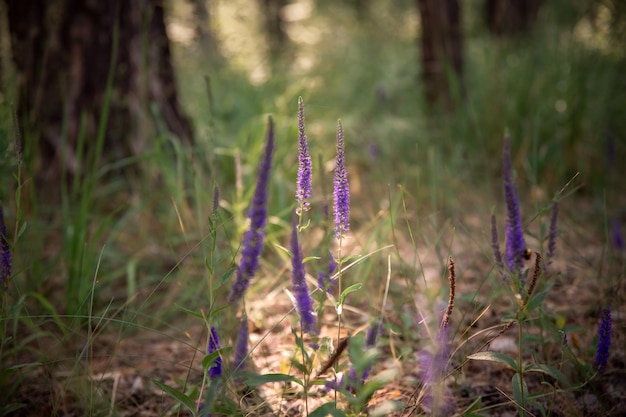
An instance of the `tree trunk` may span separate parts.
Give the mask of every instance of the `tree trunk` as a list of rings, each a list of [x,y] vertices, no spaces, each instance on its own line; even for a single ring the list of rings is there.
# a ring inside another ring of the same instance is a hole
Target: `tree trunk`
[[[159,0],[108,1],[72,0],[6,0],[12,53],[19,76],[18,116],[25,134],[36,138],[28,143],[38,143],[38,149],[31,150],[37,157],[37,180],[46,185],[58,185],[63,176],[81,175],[85,168],[82,155],[77,154],[78,135],[84,135],[86,149],[93,148],[106,102],[107,79],[112,68],[111,99],[108,104],[109,116],[105,128],[103,161],[111,161],[142,153],[155,133],[154,111],[170,132],[185,142],[191,141],[192,131],[190,123],[180,110],[164,19],[163,3]],[[118,26],[117,56],[111,56],[114,45],[114,28]]]
[[[463,68],[461,22],[461,10],[458,0],[417,0],[419,10],[421,18],[421,47],[422,81],[426,99],[429,104],[436,106],[444,105],[449,111],[454,108],[455,97],[460,97],[463,93],[463,84],[462,80]]]
[[[526,31],[529,27],[536,19],[541,0],[487,0],[485,4],[486,21],[490,32],[498,37],[510,35]]]
[[[272,64],[283,56],[288,42],[288,38],[284,26],[285,24],[281,15],[283,7],[287,4],[287,0],[259,0],[264,20],[265,31],[266,31],[268,42],[269,57]]]

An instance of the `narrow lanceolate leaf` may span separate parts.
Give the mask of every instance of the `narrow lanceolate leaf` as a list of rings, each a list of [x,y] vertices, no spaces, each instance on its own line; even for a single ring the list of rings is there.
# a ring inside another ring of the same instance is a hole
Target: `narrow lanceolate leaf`
[[[567,387],[569,386],[569,381],[567,377],[561,372],[557,369],[549,365],[545,364],[530,364],[525,367],[524,372],[537,372],[545,374],[550,376],[562,384],[562,386]]]
[[[303,385],[303,382],[299,379],[287,374],[273,373],[275,374],[266,374],[262,375],[254,374],[247,374],[245,381],[246,385],[253,387],[262,385],[267,383],[282,382],[293,382],[299,385]]]
[[[182,392],[179,391],[174,388],[167,385],[157,380],[152,379],[152,382],[156,385],[162,390],[188,409],[193,415],[196,411],[196,407],[194,401],[189,397]]]
[[[515,373],[512,378],[512,382],[514,397],[517,404],[519,408],[525,409],[528,398],[528,389],[527,385],[519,373]],[[520,413],[521,416],[526,414]]]
[[[468,356],[467,359],[486,361],[497,362],[503,364],[507,366],[512,370],[517,371],[518,367],[514,359],[504,354],[497,352],[487,351],[482,352],[478,352]]]

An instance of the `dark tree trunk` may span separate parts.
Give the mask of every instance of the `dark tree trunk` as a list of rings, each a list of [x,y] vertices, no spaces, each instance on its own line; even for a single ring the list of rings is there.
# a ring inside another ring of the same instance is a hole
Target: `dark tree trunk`
[[[491,33],[497,36],[506,36],[526,31],[529,27],[536,19],[541,0],[487,0],[485,4],[486,10],[485,10],[487,25]]]
[[[112,67],[113,73],[109,116],[105,134],[103,160],[110,161],[139,154],[146,148],[156,129],[152,114],[155,110],[168,130],[187,143],[192,137],[191,125],[181,111],[178,103],[162,2],[157,0],[110,1],[84,0],[6,0],[12,53],[19,76],[18,114],[24,131],[38,139],[38,149],[31,150],[38,156],[37,179],[44,184],[58,184],[61,177],[81,174],[84,169],[82,162],[83,155],[76,154],[78,135],[85,135],[85,148],[93,147],[105,104],[107,78]],[[115,24],[119,27],[118,56],[112,57]]]
[[[287,4],[287,0],[259,0],[259,2],[264,19],[265,30],[268,38],[268,47],[271,61],[273,62],[281,58],[288,42],[288,38],[285,31],[283,18],[282,17],[282,8]]]
[[[426,99],[429,104],[436,106],[444,106],[449,110],[453,109],[455,97],[460,97],[463,92],[463,55],[461,27],[461,10],[458,0],[417,0],[419,10],[421,18],[421,47],[422,81]]]
[[[194,10],[195,24],[195,37],[203,51],[205,53],[211,58],[217,54],[217,42],[212,25],[212,11],[213,13],[212,5],[210,0],[189,0],[190,3]]]

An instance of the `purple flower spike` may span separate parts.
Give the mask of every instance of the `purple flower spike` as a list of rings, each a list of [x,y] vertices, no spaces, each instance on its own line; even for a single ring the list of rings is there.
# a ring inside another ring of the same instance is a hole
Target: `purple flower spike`
[[[292,290],[296,301],[297,309],[301,319],[302,330],[307,333],[316,333],[316,320],[313,312],[312,301],[307,288],[305,277],[305,269],[301,250],[298,239],[297,225],[294,224],[291,239],[292,265]]]
[[[495,214],[492,214],[491,219],[492,250],[493,250],[494,258],[497,267],[501,270],[503,266],[502,257],[499,244],[498,232],[497,227],[496,218]]]
[[[236,347],[235,354],[234,362],[235,366],[234,371],[240,371],[245,369],[245,361],[248,355],[248,347],[249,333],[247,316],[244,314],[242,317],[240,327],[238,334],[238,339]]]
[[[3,209],[0,204],[0,283],[5,291],[8,289],[8,285],[11,275],[11,255],[6,227],[4,217]]]
[[[220,349],[220,344],[217,332],[214,326],[211,326],[209,337],[208,346],[208,354],[212,354]],[[211,368],[209,370],[209,377],[212,379],[216,379],[222,375],[222,360],[221,356],[218,356],[213,363]]]
[[[267,214],[267,192],[272,162],[272,157],[274,146],[274,130],[271,116],[268,120],[268,129],[264,155],[259,167],[257,175],[257,181],[251,208],[249,212],[250,224],[249,230],[244,234],[242,246],[243,246],[240,263],[237,271],[235,284],[233,286],[229,299],[230,302],[237,302],[242,299],[251,279],[258,268],[259,260],[263,248],[264,230]]]
[[[549,229],[548,242],[548,249],[547,254],[548,262],[551,263],[551,258],[553,258],[555,254],[556,248],[557,223],[558,217],[558,210],[559,210],[557,201],[555,201],[552,206],[551,216]]]
[[[298,103],[298,136],[299,150],[298,163],[297,186],[296,196],[298,205],[298,210],[309,210],[310,204],[307,200],[311,198],[312,192],[311,177],[312,179],[312,163],[309,154],[307,139],[305,131],[304,107],[302,98],[300,96]]]
[[[609,351],[611,340],[612,317],[610,308],[608,308],[603,310],[601,320],[598,331],[598,343],[594,367],[601,373],[605,372],[609,357]]]
[[[515,185],[513,181],[511,157],[510,140],[507,136],[504,143],[502,172],[504,193],[505,197],[507,214],[505,235],[506,245],[505,258],[507,266],[511,272],[519,272],[523,264],[523,258],[526,248],[524,240],[521,218],[519,202]]]
[[[338,121],[337,130],[336,162],[334,176],[334,204],[335,226],[335,236],[339,239],[349,231],[349,217],[350,203],[349,186],[345,164],[344,145],[344,136],[341,121]]]

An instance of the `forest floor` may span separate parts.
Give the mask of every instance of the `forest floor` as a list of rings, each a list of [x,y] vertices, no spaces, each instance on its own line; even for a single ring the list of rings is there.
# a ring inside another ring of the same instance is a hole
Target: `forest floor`
[[[59,345],[54,337],[39,336],[36,349],[24,353],[24,362],[41,360],[35,352],[42,351],[50,358],[71,356],[71,351],[89,350],[82,355],[85,359],[69,368],[50,364],[25,373],[12,402],[27,404],[10,415],[16,416],[60,415],[65,416],[100,415],[95,409],[102,403],[110,411],[101,415],[127,416],[191,415],[151,381],[155,380],[180,389],[201,385],[206,329],[199,324],[161,330],[138,331],[123,337],[116,333],[98,333],[95,323],[91,343],[86,335],[76,346]],[[578,388],[555,391],[541,378],[527,375],[528,392],[548,394],[539,401],[551,416],[626,416],[626,368],[623,271],[626,258],[624,253],[616,253],[609,267],[604,243],[590,227],[581,227],[579,217],[563,214],[560,224],[558,253],[549,267],[554,273],[541,275],[539,287],[551,285],[542,308],[551,315],[564,317],[567,326],[578,326],[567,338],[568,349],[585,362],[592,362],[600,312],[607,302],[613,303],[613,334],[608,369],[588,383],[572,382]],[[483,404],[479,415],[516,416],[511,385],[512,371],[499,363],[465,360],[466,356],[480,349],[497,351],[517,358],[518,350],[516,325],[493,339],[510,306],[506,301],[494,300],[489,289],[480,290],[491,267],[488,258],[477,256],[474,236],[485,236],[485,227],[478,216],[469,214],[458,220],[464,224],[465,233],[456,233],[450,250],[457,268],[457,299],[451,321],[455,329],[452,365],[458,370],[445,380],[454,395],[455,413],[460,413],[480,397]],[[374,393],[367,407],[372,410],[387,400],[401,401],[405,407],[387,414],[391,416],[429,415],[429,408],[420,401],[421,384],[417,358],[410,345],[418,343],[419,337],[396,333],[393,329],[403,308],[395,304],[406,290],[405,278],[392,271],[388,306],[384,312],[385,327],[378,344],[380,354],[371,375],[387,370],[396,372],[392,382]],[[295,373],[290,366],[295,350],[290,313],[294,305],[280,288],[246,303],[250,325],[251,358],[257,373]],[[300,390],[286,383],[269,383],[261,386],[247,405],[250,415],[304,416],[306,408]],[[523,356],[525,361],[542,361],[559,367],[574,380],[580,376],[566,354],[564,344],[547,342],[526,347]],[[368,322],[369,300],[366,296],[359,305],[349,307],[344,316],[344,334],[362,331]],[[418,248],[424,280],[435,286],[442,282],[440,257],[427,249]],[[320,385],[312,388],[308,400],[308,411],[335,399],[335,393]],[[335,310],[329,307],[321,318],[321,335],[333,338],[337,335]],[[406,241],[398,250],[404,260],[416,255]],[[530,415],[542,415],[537,407],[528,410]],[[613,273],[612,284],[601,281]],[[371,252],[377,248],[352,248]],[[230,398],[237,398],[237,393],[228,391]]]

